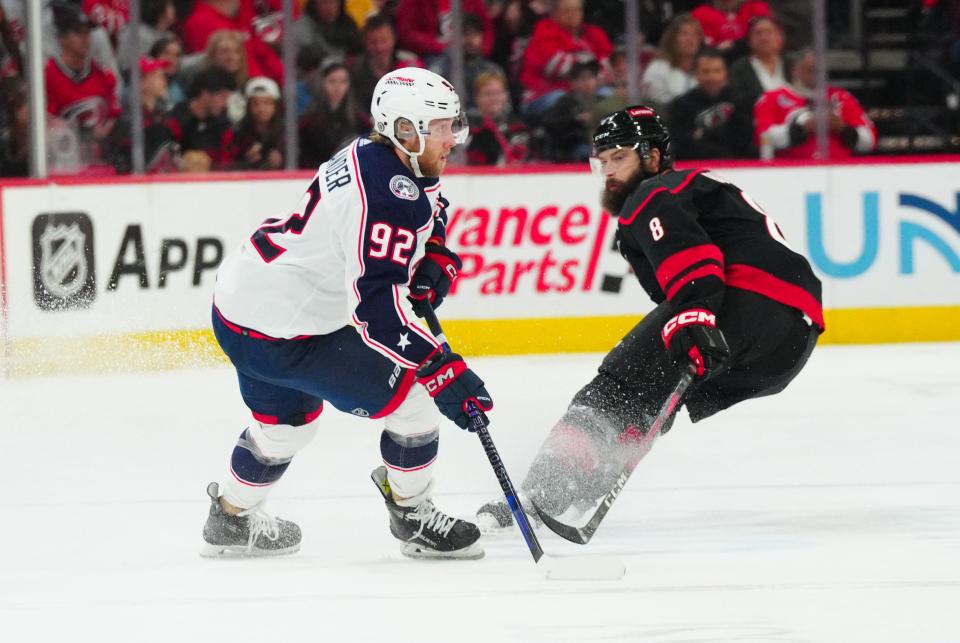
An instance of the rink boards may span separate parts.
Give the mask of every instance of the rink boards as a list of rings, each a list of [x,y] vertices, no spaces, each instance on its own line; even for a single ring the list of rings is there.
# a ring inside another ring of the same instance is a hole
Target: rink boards
[[[0,182],[0,283],[2,287],[2,372],[21,373],[129,366],[160,369],[221,359],[208,328],[212,287],[219,262],[267,217],[286,218],[307,186],[309,174],[236,174],[191,178],[96,181],[77,180]],[[464,353],[487,354],[605,351],[652,306],[612,244],[615,222],[597,206],[598,183],[585,168],[536,167],[520,172],[453,173],[443,179],[443,194],[450,199],[448,241],[463,257],[464,267],[455,292],[439,311],[451,338]],[[822,341],[848,343],[960,340],[960,161],[930,158],[921,160],[835,165],[730,165],[715,172],[746,190],[745,198],[769,214],[792,247],[806,255],[823,282],[828,331]]]

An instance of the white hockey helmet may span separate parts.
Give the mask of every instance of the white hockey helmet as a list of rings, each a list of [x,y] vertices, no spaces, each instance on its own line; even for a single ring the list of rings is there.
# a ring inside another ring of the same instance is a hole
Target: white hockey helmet
[[[391,71],[381,77],[374,90],[370,108],[376,131],[387,138],[408,155],[416,176],[422,176],[417,159],[426,147],[424,137],[430,134],[429,123],[437,119],[452,119],[452,130],[457,144],[465,144],[469,131],[465,115],[461,110],[459,97],[451,84],[441,76],[426,69],[409,67]],[[413,125],[413,132],[419,142],[418,151],[412,152],[404,147],[401,139],[410,138],[401,134],[400,125],[404,119]]]

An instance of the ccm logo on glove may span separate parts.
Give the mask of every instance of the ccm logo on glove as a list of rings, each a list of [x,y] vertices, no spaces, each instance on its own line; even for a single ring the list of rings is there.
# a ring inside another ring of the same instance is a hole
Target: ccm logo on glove
[[[695,324],[703,325],[711,327],[716,327],[716,318],[715,314],[705,309],[690,309],[679,314],[669,319],[664,325],[662,331],[662,338],[666,347],[669,347],[671,340],[678,329]]]
[[[460,427],[469,430],[475,430],[476,426],[471,422],[475,411],[471,408],[471,404],[481,411],[492,410],[493,402],[482,381],[464,362],[460,356],[454,353],[443,353],[434,356],[417,370],[417,379],[426,389],[437,405],[441,413]]]
[[[447,365],[447,367],[427,377],[421,378],[421,383],[432,397],[451,383],[461,374],[468,369],[466,365],[463,361],[457,361]]]

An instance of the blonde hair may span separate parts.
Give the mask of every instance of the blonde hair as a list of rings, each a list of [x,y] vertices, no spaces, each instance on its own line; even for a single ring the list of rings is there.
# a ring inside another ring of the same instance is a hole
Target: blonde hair
[[[681,13],[674,17],[668,25],[661,37],[658,50],[658,57],[665,60],[673,67],[679,67],[680,57],[677,45],[677,38],[681,28],[687,25],[693,25],[698,35],[702,46],[704,39],[704,34],[700,22],[689,13]]]
[[[216,55],[216,51],[219,46],[224,43],[232,43],[238,48],[240,55],[240,68],[234,75],[238,87],[243,87],[249,78],[247,55],[244,39],[240,33],[232,30],[223,29],[214,32],[209,38],[206,47],[204,57],[207,65],[211,66],[215,65]]]
[[[505,89],[508,89],[508,85],[507,78],[500,72],[496,70],[492,70],[479,73],[474,80],[473,85],[473,91],[476,95],[484,85],[495,81],[500,82]]]

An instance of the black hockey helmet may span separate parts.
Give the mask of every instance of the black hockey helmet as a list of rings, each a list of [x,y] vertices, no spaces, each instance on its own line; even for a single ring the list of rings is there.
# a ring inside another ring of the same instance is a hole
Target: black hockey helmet
[[[672,167],[671,139],[669,131],[659,115],[653,108],[642,105],[635,105],[610,114],[601,120],[594,132],[593,137],[594,154],[613,148],[627,148],[637,150],[642,159],[648,158],[651,149],[659,149],[661,158],[660,168]]]

